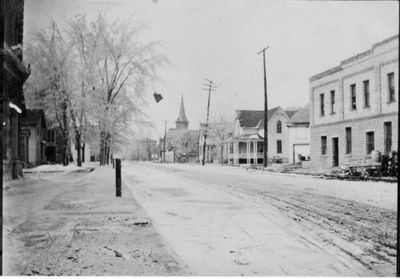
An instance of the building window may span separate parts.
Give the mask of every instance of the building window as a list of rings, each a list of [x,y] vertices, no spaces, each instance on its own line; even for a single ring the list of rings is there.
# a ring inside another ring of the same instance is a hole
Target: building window
[[[254,151],[254,142],[250,142],[249,145],[250,143],[250,152],[253,153]]]
[[[389,103],[391,102],[395,102],[395,86],[394,77],[394,73],[392,72],[387,75],[388,87],[388,93]]]
[[[263,149],[263,142],[257,142],[257,153],[263,153],[264,152]]]
[[[346,140],[346,154],[351,154],[352,152],[352,131],[351,127],[347,127],[345,128]]]
[[[352,110],[356,110],[357,109],[356,102],[356,84],[352,84],[350,87],[351,99],[351,108]]]
[[[391,152],[392,146],[392,123],[390,122],[385,122],[384,125],[384,150],[385,154],[389,154],[387,153]]]
[[[321,117],[325,115],[324,104],[324,94],[322,94],[324,93],[320,94],[320,115]]]
[[[282,153],[282,141],[281,140],[277,140],[277,153],[280,154]]]
[[[370,108],[370,91],[369,80],[365,80],[363,83],[364,97],[364,107],[368,108],[369,106]]]
[[[322,155],[326,155],[327,151],[327,136],[321,136],[321,153]]]
[[[333,89],[331,92],[330,90],[331,105],[331,114],[334,114],[335,112],[335,92]]]
[[[366,135],[366,150],[367,154],[370,154],[374,149],[374,132],[367,132]]]
[[[49,130],[48,131],[48,137],[47,139],[49,143],[55,143],[55,130],[51,130],[53,129]]]
[[[278,119],[277,126],[277,133],[282,133],[282,122],[279,120]]]
[[[229,143],[229,148],[230,154],[233,154],[234,152],[234,147],[233,143]]]

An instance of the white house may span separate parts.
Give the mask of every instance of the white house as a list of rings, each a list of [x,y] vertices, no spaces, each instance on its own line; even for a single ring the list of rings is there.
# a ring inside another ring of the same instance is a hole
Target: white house
[[[264,111],[246,110],[236,110],[235,128],[233,137],[226,141],[225,145],[228,152],[228,164],[263,164],[264,118]],[[285,111],[280,107],[276,107],[268,111],[268,160],[278,162],[288,162],[289,158],[288,141],[288,128],[286,124],[288,121],[297,111]]]
[[[309,160],[310,152],[310,130],[309,126],[310,122],[309,109],[307,106],[307,108],[300,110],[291,117],[287,123],[288,131],[288,139],[289,161],[291,164],[300,162],[300,156],[302,160]]]

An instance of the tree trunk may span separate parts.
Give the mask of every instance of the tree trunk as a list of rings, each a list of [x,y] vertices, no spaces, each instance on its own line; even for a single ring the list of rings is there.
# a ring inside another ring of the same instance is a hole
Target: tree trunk
[[[220,163],[223,164],[224,164],[223,153],[223,147],[224,147],[222,143],[220,148],[221,150]]]
[[[77,166],[80,167],[82,166],[81,151],[81,137],[80,133],[76,131],[76,142],[77,158]]]
[[[100,134],[100,166],[103,166],[105,162],[105,133],[103,130]]]
[[[106,164],[109,165],[109,161],[110,147],[108,142],[107,141],[106,154]]]
[[[68,147],[69,131],[68,127],[67,110],[67,104],[64,102],[63,101],[62,108],[63,126],[64,126],[63,141],[64,146],[63,147],[63,165],[65,166],[69,164]]]
[[[83,143],[81,148],[82,154],[82,161],[84,164],[85,160],[85,145],[87,144]]]
[[[68,139],[67,141],[64,137],[63,142],[63,166],[67,166],[69,163],[68,149],[67,144],[68,146]]]

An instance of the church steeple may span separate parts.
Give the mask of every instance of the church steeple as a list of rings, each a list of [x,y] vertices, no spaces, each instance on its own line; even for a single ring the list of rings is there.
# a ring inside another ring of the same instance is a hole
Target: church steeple
[[[183,96],[182,94],[181,96],[181,100],[180,109],[179,113],[178,118],[176,121],[176,128],[179,129],[188,129],[188,126],[189,122],[187,118],[186,118],[184,105]]]

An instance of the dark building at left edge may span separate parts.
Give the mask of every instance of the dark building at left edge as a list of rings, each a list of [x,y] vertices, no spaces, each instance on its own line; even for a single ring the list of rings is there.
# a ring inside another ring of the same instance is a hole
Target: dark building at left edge
[[[23,86],[30,74],[30,67],[23,64],[23,36],[24,14],[24,0],[1,0],[1,26],[4,27],[2,37],[2,50],[1,61],[3,65],[0,74],[2,78],[1,89],[2,93],[1,98],[1,109],[0,113],[2,140],[1,144],[3,161],[3,178],[8,179],[22,177],[22,171],[24,154],[24,149],[21,131],[21,119],[25,116],[26,112],[23,90]]]

